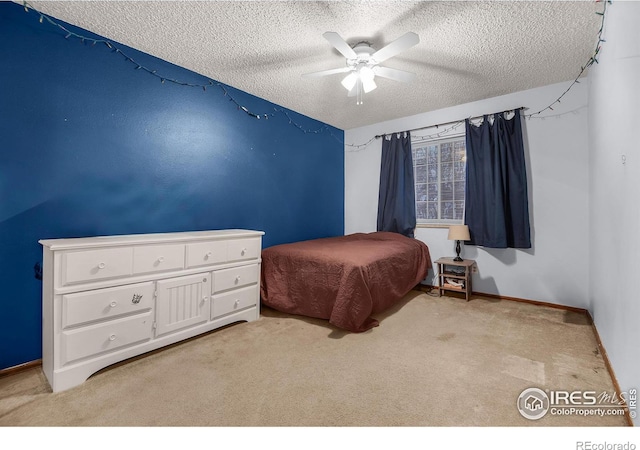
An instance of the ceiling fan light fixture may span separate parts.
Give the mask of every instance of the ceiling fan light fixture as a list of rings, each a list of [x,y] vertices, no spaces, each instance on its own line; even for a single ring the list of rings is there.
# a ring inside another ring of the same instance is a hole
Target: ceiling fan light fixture
[[[347,91],[351,91],[351,90],[355,85],[358,80],[358,75],[356,72],[352,72],[344,78],[341,83],[347,90]]]
[[[365,93],[368,93],[377,88],[377,86],[373,78],[369,78],[361,77],[362,82],[362,86]]]
[[[302,74],[306,77],[319,77],[340,73],[351,72],[340,82],[348,92],[348,97],[356,96],[358,105],[362,104],[362,95],[378,88],[374,80],[376,76],[402,82],[409,82],[414,79],[415,74],[401,70],[379,66],[379,64],[414,46],[419,43],[419,37],[416,33],[408,32],[377,51],[373,49],[369,42],[361,41],[352,47],[336,32],[324,32],[323,37],[346,58],[346,67]]]
[[[363,82],[369,80],[373,80],[375,75],[373,70],[369,67],[368,66],[364,66],[359,70],[360,76]]]

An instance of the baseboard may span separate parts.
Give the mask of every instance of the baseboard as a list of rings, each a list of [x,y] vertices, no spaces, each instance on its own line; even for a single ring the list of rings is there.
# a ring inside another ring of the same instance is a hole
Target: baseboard
[[[593,329],[596,339],[598,345],[598,349],[602,356],[606,367],[611,377],[614,387],[614,389],[617,394],[619,398],[623,399],[625,407],[626,405],[626,399],[621,396],[622,391],[620,387],[609,359],[606,350],[603,345],[598,332],[597,328],[593,319],[589,311],[586,311],[586,314]],[[632,421],[628,407],[625,411],[625,417],[629,426],[634,426],[633,419]]]
[[[591,315],[587,309],[539,301],[506,296],[494,294],[488,294],[473,291],[471,296],[474,296],[526,303],[579,313],[585,315],[594,332],[597,342],[598,350],[602,356],[607,370],[612,380],[615,391],[619,398],[624,399],[621,395],[622,391],[618,382],[604,346],[601,340],[595,323]],[[635,426],[627,408],[625,411],[625,418],[629,426]],[[427,285],[423,284],[420,289],[427,292],[433,289],[438,289],[438,286]]]
[[[514,301],[564,310],[585,314],[594,331],[599,351],[602,356],[607,370],[610,375],[615,391],[619,398],[623,398],[621,394],[622,392],[609,359],[605,348],[601,340],[595,323],[589,311],[583,308],[579,308],[570,306],[513,297],[475,292],[472,292],[472,295],[483,297],[509,301]],[[0,370],[0,377],[7,376],[38,367],[42,366],[42,360],[39,359],[18,365]],[[421,284],[413,288],[417,290],[428,292],[439,287],[436,286]],[[629,426],[635,426],[630,415],[628,408],[625,412],[625,418]]]
[[[477,292],[473,292],[472,295],[488,298],[492,298],[502,300],[514,301],[553,308],[584,314],[588,314],[588,310],[581,308],[551,303],[534,300],[520,298],[516,297],[512,297],[500,295],[483,293]]]
[[[12,375],[31,369],[38,367],[41,367],[42,363],[42,359],[32,361],[28,362],[7,368],[3,369],[0,369],[0,378],[6,376]]]

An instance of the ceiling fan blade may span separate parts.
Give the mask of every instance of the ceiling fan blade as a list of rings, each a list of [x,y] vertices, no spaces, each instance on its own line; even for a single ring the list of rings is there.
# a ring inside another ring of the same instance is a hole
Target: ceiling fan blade
[[[372,69],[375,75],[385,78],[391,79],[395,81],[404,82],[410,82],[415,79],[415,74],[413,73],[386,67],[376,66]]]
[[[330,43],[344,56],[348,59],[356,59],[357,55],[355,52],[338,33],[334,32],[324,32],[323,37]]]
[[[410,32],[405,33],[405,34],[389,44],[371,55],[371,59],[375,60],[378,64],[414,46],[419,43],[419,37],[416,33]]]
[[[331,69],[315,72],[302,74],[303,77],[314,78],[316,78],[334,74],[347,72],[351,70],[352,69],[348,67],[345,67],[341,68]]]

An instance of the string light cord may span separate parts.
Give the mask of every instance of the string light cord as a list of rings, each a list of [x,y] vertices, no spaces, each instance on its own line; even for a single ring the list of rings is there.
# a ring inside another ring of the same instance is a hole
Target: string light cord
[[[413,142],[420,142],[437,139],[442,137],[446,137],[452,131],[456,129],[466,122],[462,120],[454,123],[448,127],[434,133],[427,135],[415,135],[413,132],[411,138]],[[385,135],[378,135],[373,137],[363,144],[344,144],[347,146],[354,148],[354,150],[350,150],[350,152],[356,152],[364,149],[372,142],[376,139],[381,137]],[[429,128],[434,128],[439,129],[441,125],[434,125],[432,126],[424,127],[417,129],[419,130]]]
[[[564,116],[571,115],[579,115],[581,110],[587,108],[587,105],[583,105],[579,107],[572,110],[559,113],[555,114],[548,114],[544,116],[541,117],[537,116],[532,117],[528,117],[528,119],[535,119],[544,121],[544,120],[553,118],[558,119]]]
[[[377,138],[373,137],[366,142],[362,144],[345,144],[346,147],[350,147],[353,149],[351,150],[346,150],[344,151],[351,152],[356,152],[360,151],[364,149],[372,142]]]
[[[235,99],[230,93],[228,87],[221,83],[208,79],[206,83],[191,83],[164,76],[156,71],[138,62],[110,40],[89,37],[73,32],[49,16],[39,11],[26,1],[22,1],[24,8],[27,13],[31,10],[38,14],[40,23],[46,22],[62,31],[66,39],[75,38],[84,44],[89,42],[93,47],[97,44],[105,45],[113,52],[121,56],[135,67],[135,70],[142,70],[158,79],[163,83],[168,82],[182,86],[200,88],[204,91],[211,87],[217,87],[228,100],[235,105],[237,109],[254,118],[267,120],[279,113],[285,115],[290,124],[306,134],[310,133],[315,134],[327,132],[340,143],[357,151],[361,150],[369,146],[377,137],[374,137],[362,144],[346,144],[332,132],[330,127],[325,124],[314,130],[303,127],[293,119],[286,109],[274,107],[274,111],[270,113],[257,114],[250,110]],[[563,98],[575,85],[580,83],[579,79],[589,67],[598,62],[597,58],[605,41],[603,37],[607,5],[612,4],[612,0],[595,0],[595,2],[603,4],[602,11],[595,13],[601,17],[601,23],[597,35],[597,42],[593,53],[576,77],[563,93],[553,102],[544,108],[536,112],[523,115],[526,119],[543,118],[538,116],[548,110],[554,111],[553,106],[560,103]],[[464,124],[464,119],[453,124],[449,128],[432,134],[418,137],[422,140],[435,139],[440,137]]]
[[[191,83],[165,76],[150,68],[140,63],[124,51],[118,45],[107,39],[98,39],[82,35],[70,30],[49,16],[39,11],[26,1],[23,1],[23,6],[27,14],[31,10],[40,16],[39,21],[41,24],[45,22],[57,28],[64,33],[66,39],[78,39],[81,43],[95,46],[98,44],[105,46],[114,53],[119,55],[134,66],[135,70],[141,70],[160,80],[162,84],[167,82],[186,87],[199,88],[206,92],[211,87],[218,88],[227,99],[236,106],[237,110],[241,111],[253,118],[266,120],[279,114],[285,115],[289,122],[289,124],[294,126],[305,134],[317,134],[327,132],[336,140],[343,145],[343,141],[339,137],[335,135],[329,126],[325,124],[316,129],[309,129],[302,126],[292,118],[288,111],[283,108],[274,107],[273,112],[269,113],[257,114],[250,110],[235,99],[230,92],[230,88],[222,83],[209,79],[204,83]]]
[[[549,110],[554,112],[553,105],[560,104],[562,99],[575,85],[580,83],[579,79],[584,74],[587,69],[595,63],[598,64],[598,57],[603,43],[607,41],[602,37],[604,30],[607,5],[612,4],[612,0],[595,0],[596,3],[602,3],[603,5],[602,11],[595,13],[601,17],[601,21],[597,36],[597,42],[594,50],[592,54],[585,65],[581,66],[581,69],[576,77],[568,87],[553,103],[538,111],[524,116],[526,119],[534,118],[544,112]]]
[[[580,83],[579,79],[589,67],[598,62],[597,58],[605,41],[602,36],[604,31],[606,13],[608,5],[612,4],[612,0],[595,0],[596,3],[603,3],[603,10],[595,13],[602,18],[597,35],[597,42],[592,55],[583,66],[574,80],[562,94],[553,102],[544,108],[536,112],[528,114],[523,114],[524,119],[543,119],[553,117],[558,117],[572,112],[550,115],[539,117],[544,111],[554,111],[553,106],[561,103],[561,101],[575,85]],[[447,133],[454,130],[464,124],[465,120],[460,120],[447,129],[428,135],[416,137],[416,139],[424,140],[435,139],[442,137]],[[345,144],[356,149],[355,151],[361,150],[369,145],[375,138],[375,137],[363,144]],[[438,124],[422,128],[439,128]]]
[[[437,139],[442,137],[446,137],[451,131],[455,130],[464,124],[466,122],[463,120],[456,122],[450,126],[438,132],[427,135],[416,135],[412,134],[412,140],[421,141],[425,141]],[[439,126],[435,125],[436,129],[439,129]]]

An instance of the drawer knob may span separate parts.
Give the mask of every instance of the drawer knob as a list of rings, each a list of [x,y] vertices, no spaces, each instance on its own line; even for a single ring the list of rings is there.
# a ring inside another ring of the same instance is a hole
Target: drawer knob
[[[111,334],[109,337],[110,342],[111,341],[114,341],[116,339],[116,335],[115,334]]]
[[[236,275],[235,282],[236,284],[240,282],[241,277],[238,275],[237,277]]]
[[[237,308],[239,306],[240,302],[240,300],[236,299],[234,303],[234,308]]]
[[[203,298],[203,302],[209,301],[208,300],[208,296],[204,296]]]
[[[116,301],[112,301],[109,306],[112,308],[116,307],[117,303]]]
[[[241,250],[241,255],[244,256],[247,250],[248,249],[244,248]]]
[[[100,262],[97,267],[99,268],[97,269],[103,269],[107,266],[106,265],[104,262]]]
[[[211,251],[207,252],[204,256],[204,259],[208,259],[212,256],[212,252]]]
[[[165,259],[164,256],[160,256],[158,259],[158,262],[162,263],[164,260]]]

